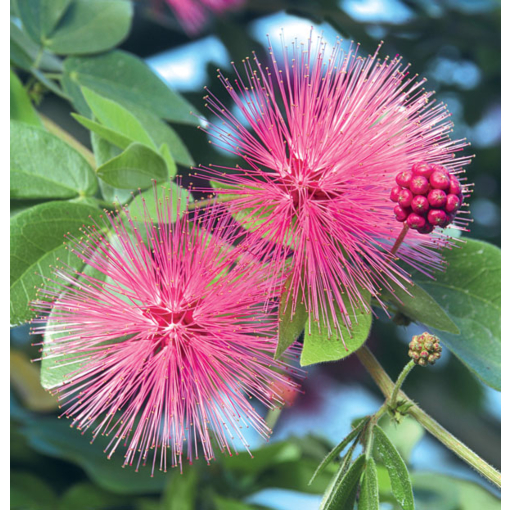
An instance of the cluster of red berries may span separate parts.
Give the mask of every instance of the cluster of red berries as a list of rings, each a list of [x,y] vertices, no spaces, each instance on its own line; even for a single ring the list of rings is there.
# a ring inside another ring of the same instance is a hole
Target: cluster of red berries
[[[397,185],[391,191],[390,197],[392,201],[397,203],[394,210],[397,221],[406,222],[408,226],[422,234],[430,234],[436,226],[443,228],[452,222],[463,201],[462,188],[458,179],[449,173],[447,169],[440,165],[421,162],[413,165],[412,170],[400,172],[396,177]]]

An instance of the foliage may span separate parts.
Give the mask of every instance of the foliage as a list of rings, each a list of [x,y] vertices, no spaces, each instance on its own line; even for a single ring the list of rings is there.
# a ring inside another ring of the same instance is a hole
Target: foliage
[[[171,89],[132,49],[134,3],[127,0],[11,0],[11,180],[11,324],[16,327],[35,317],[31,304],[37,297],[37,290],[58,265],[66,264],[80,271],[92,271],[63,244],[65,238],[80,237],[84,226],[95,223],[109,235],[102,209],[116,210],[120,201],[136,217],[143,199],[149,212],[155,209],[154,181],[159,193],[170,193],[183,201],[174,216],[183,214],[185,201],[195,199],[182,183],[193,179],[193,171],[183,171],[197,160],[223,162],[227,156],[215,154],[204,138],[191,134],[201,110],[199,94],[190,93],[186,97]],[[150,478],[147,468],[121,470],[102,453],[108,438],[98,436],[93,445],[64,422],[37,413],[56,411],[47,394],[42,396],[26,354],[13,350],[10,361],[16,372],[12,385],[24,406],[16,416],[12,508],[93,508],[161,509],[248,510],[262,507],[250,502],[253,495],[266,488],[278,488],[324,495],[320,509],[376,510],[383,501],[396,509],[492,510],[500,507],[497,498],[476,484],[465,480],[415,471],[410,462],[412,450],[425,431],[410,417],[397,424],[365,418],[354,425],[350,434],[334,448],[314,436],[287,439],[253,451],[222,457],[210,467],[198,463]],[[433,280],[413,271],[413,285],[393,295],[383,289],[377,300],[365,293],[366,310],[350,310],[357,319],[350,330],[342,326],[329,332],[311,322],[300,299],[294,311],[290,304],[295,291],[288,280],[280,301],[278,358],[296,341],[303,343],[301,366],[346,359],[365,344],[375,327],[373,314],[366,311],[384,303],[390,313],[432,331],[481,382],[500,391],[501,385],[500,277],[502,255],[496,246],[467,236],[445,255],[447,268]],[[438,82],[445,97],[454,92],[466,106],[461,119],[472,125],[483,117],[497,91],[498,65],[492,52],[495,12],[478,23],[469,13],[448,11],[439,18],[431,15],[422,1],[405,1],[415,16],[394,31],[390,22],[362,25],[335,2],[283,1],[293,14],[317,22],[327,21],[338,31],[372,47],[375,42],[369,29],[383,28],[388,49],[431,65],[443,48],[456,47],[462,58],[472,58],[482,70],[486,93]],[[217,21],[218,35],[233,56],[259,46],[244,29],[255,11],[238,15],[238,26],[227,20]],[[73,111],[65,123],[79,135],[78,124],[86,134],[86,142],[79,142],[43,115],[44,97],[57,98]],[[65,373],[46,359],[41,368],[43,386],[49,389],[65,382]],[[36,462],[51,466],[59,473],[69,470],[72,484],[62,488],[40,469]],[[490,176],[498,166],[498,157],[488,148],[479,149]],[[272,13],[270,2],[262,2],[261,14]],[[171,43],[182,42],[184,35],[172,34]],[[485,231],[475,224],[474,233],[482,237]],[[139,10],[152,12],[153,7],[145,4]],[[242,224],[243,213],[235,218]]]

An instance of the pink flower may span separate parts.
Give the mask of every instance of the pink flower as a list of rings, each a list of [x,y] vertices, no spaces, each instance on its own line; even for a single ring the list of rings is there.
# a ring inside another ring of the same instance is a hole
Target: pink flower
[[[254,233],[246,238],[244,247],[265,262],[270,262],[276,273],[288,267],[288,257],[293,256],[290,271],[292,287],[305,293],[305,304],[314,320],[326,325],[329,335],[342,324],[351,327],[357,309],[368,311],[370,306],[362,296],[365,290],[377,298],[382,287],[392,290],[408,278],[391,251],[403,228],[396,219],[390,195],[397,175],[419,162],[442,165],[452,174],[460,174],[469,157],[454,158],[467,142],[448,138],[453,126],[445,105],[436,103],[422,87],[426,80],[409,74],[409,66],[402,65],[400,56],[379,58],[380,45],[372,57],[358,57],[358,46],[352,43],[347,51],[341,49],[340,40],[330,50],[320,36],[314,43],[311,36],[306,45],[293,42],[288,49],[282,37],[283,55],[278,58],[270,44],[271,67],[265,67],[255,56],[242,62],[246,78],[236,68],[233,83],[219,72],[219,77],[237,108],[231,112],[221,100],[210,92],[206,97],[207,107],[220,119],[206,128],[218,145],[243,158],[248,167],[232,169],[217,167],[202,168],[199,173],[226,188],[213,190],[221,194],[238,194],[229,204],[230,211]],[[429,274],[441,266],[441,256],[434,248],[446,246],[447,238],[440,233],[424,235],[410,230],[397,255],[414,267]],[[296,290],[292,302],[293,312],[300,294]]]
[[[244,0],[165,0],[170,7],[184,28],[190,35],[194,35],[198,34],[206,23],[208,18],[209,12],[213,12],[219,14],[227,11],[236,9],[244,3]]]
[[[99,225],[84,229],[82,238],[72,240],[68,248],[93,267],[106,280],[77,272],[66,266],[56,270],[54,280],[40,290],[40,299],[33,305],[42,315],[36,319],[35,333],[45,333],[54,339],[46,347],[43,356],[51,359],[57,368],[70,366],[65,382],[54,391],[66,405],[64,413],[79,430],[91,429],[95,439],[99,434],[109,435],[108,458],[121,446],[127,446],[124,465],[152,464],[166,470],[168,455],[172,466],[182,465],[183,454],[191,461],[202,453],[208,461],[214,457],[213,445],[231,454],[231,440],[239,440],[248,449],[241,429],[251,425],[266,439],[271,432],[250,401],[253,396],[270,409],[285,403],[284,394],[291,394],[300,387],[290,379],[289,374],[301,375],[284,362],[273,361],[277,320],[274,310],[267,313],[265,303],[274,299],[268,280],[268,269],[250,262],[236,261],[229,249],[234,227],[225,217],[218,219],[215,207],[189,221],[186,217],[171,225],[172,203],[166,198],[158,204],[157,223],[153,223],[145,208],[143,222],[135,221],[125,210],[125,219],[107,217],[115,235],[107,238]]]

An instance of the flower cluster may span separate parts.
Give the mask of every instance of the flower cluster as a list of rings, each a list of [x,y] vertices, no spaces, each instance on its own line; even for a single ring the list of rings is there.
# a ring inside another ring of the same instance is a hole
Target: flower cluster
[[[437,337],[426,332],[422,334],[414,336],[409,344],[409,348],[408,355],[414,360],[415,364],[419,364],[421,366],[433,365],[441,356],[442,348]]]
[[[445,168],[445,176],[459,175],[470,157],[454,157],[467,143],[463,140],[450,140],[452,124],[445,106],[434,102],[431,93],[422,89],[425,80],[409,74],[409,66],[403,66],[401,56],[380,58],[379,50],[365,58],[358,55],[359,47],[353,43],[345,52],[339,40],[330,50],[320,36],[315,43],[311,35],[307,44],[300,45],[294,40],[289,48],[282,40],[283,58],[276,58],[278,51],[269,47],[271,67],[266,67],[256,56],[243,62],[246,79],[238,69],[232,82],[220,72],[219,77],[238,110],[230,112],[216,95],[208,91],[205,104],[221,122],[211,124],[206,128],[216,142],[245,161],[245,168],[206,167],[197,173],[216,182],[216,189],[200,189],[233,197],[228,204],[230,212],[252,233],[243,243],[247,250],[272,266],[276,273],[287,271],[295,292],[291,307],[294,314],[299,294],[305,296],[305,305],[312,318],[330,333],[344,325],[349,328],[356,319],[356,310],[369,310],[369,305],[363,296],[366,291],[377,299],[382,287],[390,291],[408,281],[406,272],[396,263],[395,251],[399,246],[398,257],[417,269],[429,274],[442,266],[439,249],[448,243],[448,238],[440,232],[432,232],[425,217],[408,211],[415,193],[407,189],[398,190],[406,206],[398,217],[420,231],[410,230],[404,240],[389,197],[397,175],[408,175],[416,162],[426,162],[424,168]],[[445,212],[456,208],[451,195],[444,210],[430,212],[431,225],[441,225]],[[429,188],[428,178],[422,177],[426,182],[421,183],[420,196]],[[426,207],[424,199],[416,199],[415,208]],[[461,192],[458,178],[447,177]]]
[[[172,466],[181,465],[184,454],[190,462],[201,452],[208,461],[214,457],[213,444],[231,453],[229,442],[236,438],[248,448],[240,429],[251,425],[267,439],[270,431],[249,400],[254,397],[270,408],[280,407],[299,387],[288,375],[301,376],[285,362],[272,360],[276,344],[277,316],[263,303],[274,302],[268,269],[251,261],[236,260],[228,247],[232,241],[234,228],[225,217],[218,219],[214,208],[188,222],[185,218],[172,223],[172,202],[167,197],[158,205],[158,218],[150,218],[145,211],[142,231],[126,209],[124,220],[108,215],[109,226],[114,234],[108,238],[99,224],[83,230],[83,238],[71,240],[67,248],[98,272],[94,277],[65,266],[57,270],[55,278],[40,290],[35,309],[42,314],[36,320],[35,333],[45,333],[44,357],[56,368],[69,366],[64,383],[54,391],[65,404],[64,415],[72,418],[72,424],[82,430],[92,429],[94,438],[101,434],[113,437],[108,445],[109,458],[122,443],[126,446],[125,465],[150,463],[166,471],[168,455]]]
[[[463,202],[463,189],[457,177],[450,174],[444,166],[434,164],[429,165],[425,162],[414,164],[411,170],[400,172],[396,177],[397,185],[391,190],[390,199],[397,204],[394,209],[396,219],[400,222],[406,222],[408,226],[422,234],[430,234],[437,227],[445,227],[454,221],[457,213]]]

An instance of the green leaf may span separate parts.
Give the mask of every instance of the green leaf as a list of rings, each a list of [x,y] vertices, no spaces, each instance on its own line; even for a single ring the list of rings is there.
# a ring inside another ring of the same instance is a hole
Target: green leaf
[[[243,502],[232,499],[228,499],[214,494],[213,499],[216,510],[256,510],[258,507],[253,506]]]
[[[376,425],[374,428],[374,444],[381,457],[390,477],[391,485],[393,494],[398,502],[404,510],[414,510],[414,499],[410,477],[406,466],[398,451],[380,427]]]
[[[321,502],[320,510],[350,510],[354,508],[354,505],[359,481],[365,467],[365,455],[360,455],[349,468],[344,476],[339,479],[335,480],[331,490]]]
[[[394,289],[393,293],[384,288],[380,296],[383,301],[387,301],[393,303],[399,311],[414,322],[418,322],[426,326],[432,327],[456,335],[460,333],[459,329],[437,302],[420,286],[415,283],[413,286],[409,286],[402,280],[401,281],[408,288],[409,294],[403,289],[394,285]]]
[[[161,145],[159,152],[165,161],[167,166],[168,176],[173,179],[177,173],[177,167],[175,162],[166,143]]]
[[[11,197],[26,199],[55,198],[71,198],[79,196],[90,196],[95,194],[97,190],[97,179],[92,168],[86,160],[80,153],[60,139],[44,130],[22,122],[11,121],[10,151],[11,157]]]
[[[133,142],[138,142],[156,150],[156,146],[151,138],[133,114],[115,101],[105,98],[89,89],[82,86],[82,92],[88,104],[97,120],[106,127],[120,134],[127,139]]]
[[[110,508],[112,509],[131,508],[132,500],[129,496],[125,496],[113,494],[90,483],[86,482],[82,482],[74,485],[64,493],[61,498],[59,508],[62,510],[81,510],[104,509]]]
[[[294,315],[292,315],[292,311],[293,295],[294,289],[290,289],[292,282],[292,275],[290,275],[286,281],[284,287],[280,300],[279,307],[278,343],[275,355],[275,359],[280,358],[287,348],[291,346],[298,337],[303,331],[308,319],[308,313],[301,296],[302,292],[299,292]]]
[[[361,420],[349,434],[336,446],[328,453],[316,470],[309,482],[310,485],[315,479],[334,459],[340,455],[342,451],[346,448],[349,443],[359,436],[369,419],[370,418],[366,417]]]
[[[124,0],[74,0],[71,4],[52,32],[42,37],[41,41],[46,48],[57,54],[66,55],[78,55],[103,52],[116,46],[125,39],[129,32],[133,13],[133,8],[131,2]]]
[[[133,104],[147,109],[155,115],[171,121],[194,125],[198,121],[189,113],[194,109],[185,99],[171,89],[139,58],[131,54],[121,51],[112,51],[105,54],[86,58],[71,57],[65,60],[64,67],[63,86],[65,91],[71,98],[78,111],[84,115],[90,117],[91,111],[86,102],[80,89],[84,86],[105,97],[113,100],[125,106],[130,110]]]
[[[333,361],[342,359],[348,356],[361,347],[369,336],[372,320],[372,315],[370,311],[366,312],[360,305],[358,309],[354,310],[351,304],[346,300],[345,305],[349,316],[352,322],[352,326],[349,330],[342,322],[342,314],[336,303],[335,304],[338,319],[340,323],[340,331],[334,330],[335,337],[328,337],[328,333],[325,325],[323,324],[320,330],[316,321],[312,321],[311,325],[305,327],[304,344],[300,362],[302,366],[328,361]],[[366,303],[370,303],[370,294],[365,290],[360,290],[363,299]],[[331,312],[328,306],[327,308],[330,324],[333,324]],[[307,330],[310,326],[310,332]]]
[[[456,324],[461,332],[457,336],[432,330],[459,359],[485,383],[499,391],[501,387],[501,249],[479,240],[467,239],[465,243],[443,254],[448,265],[446,272],[436,274],[436,280],[428,279],[423,275],[415,273],[412,278],[425,289],[439,304]]]
[[[10,506],[11,510],[54,510],[57,506],[57,497],[53,490],[47,483],[28,472],[19,472],[13,471],[10,476]]]
[[[38,43],[45,40],[46,36],[51,33],[66,11],[72,0],[17,0],[17,7],[19,16],[23,24],[24,28],[33,40]]]
[[[38,67],[43,70],[54,72],[62,72],[62,64],[60,60],[46,51],[42,51],[42,48],[38,45],[21,29],[17,25],[11,21],[10,24],[10,59],[15,65],[30,72],[37,59],[39,63]]]
[[[379,497],[378,482],[376,465],[373,458],[368,458],[366,467],[361,485],[361,489],[358,507],[358,510],[379,510]]]
[[[100,166],[117,156],[121,154],[121,150],[110,142],[99,136],[95,133],[91,131],[91,143],[96,161],[96,165]],[[99,180],[99,186],[104,199],[110,202],[118,202],[123,204],[131,199],[131,191],[113,187],[101,180]]]
[[[91,445],[92,431],[81,433],[74,428],[70,428],[70,422],[66,420],[57,420],[54,415],[49,417],[28,419],[21,431],[25,436],[33,450],[43,454],[69,461],[83,468],[91,480],[99,487],[125,496],[130,495],[150,493],[161,493],[168,480],[168,474],[155,469],[154,476],[150,476],[152,465],[139,467],[141,472],[136,472],[135,466],[128,466],[124,469],[120,468],[124,460],[122,453],[118,450],[109,461],[104,451],[112,438],[100,434]]]
[[[71,112],[71,115],[75,120],[81,124],[87,129],[107,141],[122,149],[126,149],[133,141],[133,140],[123,135],[122,134],[88,118]]]
[[[248,452],[241,452],[237,455],[223,459],[223,463],[228,470],[248,474],[260,474],[265,470],[273,467],[279,464],[284,464],[293,461],[298,461],[302,458],[300,449],[297,445],[290,442],[275,443],[258,449],[251,454]]]
[[[21,82],[14,72],[11,69],[10,74],[10,119],[20,121],[39,127],[43,127],[42,123],[33,106]]]
[[[411,456],[413,450],[419,441],[423,438],[425,431],[421,425],[413,419],[409,417],[404,417],[402,421],[398,424],[394,419],[390,419],[388,415],[384,415],[379,421],[378,424],[382,429],[389,439],[395,446],[403,458],[404,462],[408,462]]]
[[[127,189],[148,188],[153,184],[153,180],[165,181],[168,176],[167,166],[163,158],[155,152],[144,145],[135,142],[129,145],[127,149],[118,156],[106,162],[97,169],[97,175],[107,183],[114,187],[122,189]]]
[[[188,191],[173,182],[167,182],[158,186],[157,190],[158,194],[158,203],[162,203],[163,199],[163,195],[171,197],[172,207],[172,213],[170,219],[173,222],[186,210],[187,200],[190,196]],[[145,202],[145,207],[149,215],[154,222],[158,221],[156,197],[154,189],[151,188],[139,194],[136,194],[134,200],[129,204],[128,209],[133,219],[136,219],[140,221],[144,221],[144,208],[142,202]]]
[[[41,286],[44,278],[52,275],[52,267],[63,262],[79,270],[84,266],[82,261],[63,246],[64,234],[79,235],[81,226],[93,223],[91,217],[99,221],[100,211],[87,205],[65,202],[48,202],[28,209],[11,218],[10,248],[11,268],[11,325],[18,325],[34,317],[35,313],[29,309],[30,302],[36,298],[37,288]]]
[[[163,495],[161,507],[163,509],[196,510],[196,500],[198,492],[198,472],[196,466],[190,466],[185,467],[182,473],[173,471],[171,481],[167,486]]]

